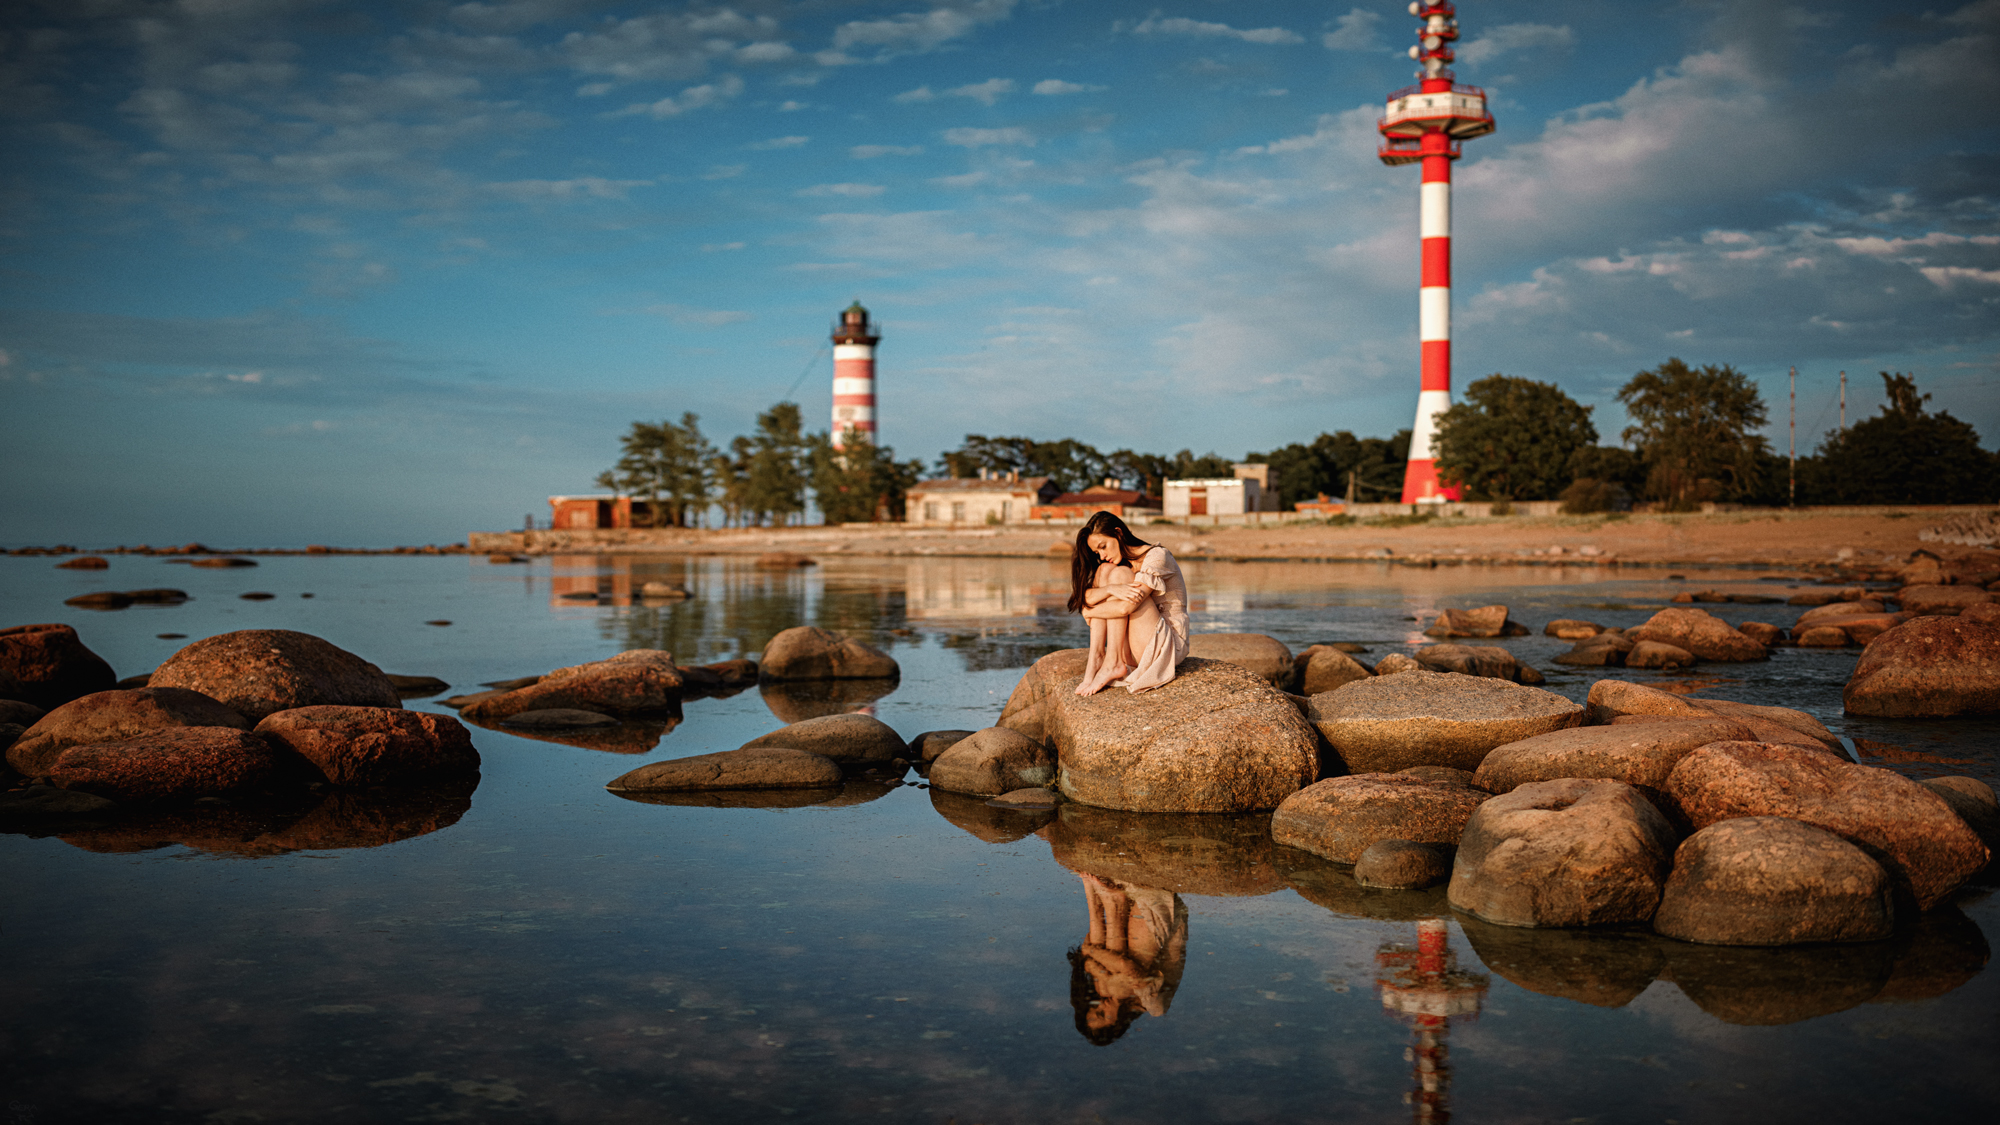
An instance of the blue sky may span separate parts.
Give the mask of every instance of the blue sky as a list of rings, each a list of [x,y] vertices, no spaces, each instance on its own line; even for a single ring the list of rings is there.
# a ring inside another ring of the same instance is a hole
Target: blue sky
[[[16,0],[0,19],[0,401],[0,543],[389,543],[451,540],[467,529],[516,526],[551,493],[587,491],[630,420],[697,413],[718,442],[744,431],[805,372],[794,398],[823,428],[832,372],[819,347],[837,310],[858,296],[886,326],[879,359],[881,440],[927,462],[971,431],[1238,456],[1337,429],[1384,435],[1410,424],[1417,388],[1417,172],[1378,163],[1373,122],[1387,93],[1410,82],[1413,21],[1395,3],[930,1],[644,4],[558,0],[369,4],[325,0]],[[2000,161],[1989,107],[2000,94],[2000,4],[1465,2],[1459,79],[1488,88],[1500,127],[1456,166],[1455,385],[1495,371],[1560,383],[1615,438],[1620,383],[1669,356],[1739,366],[1763,384],[1782,450],[1786,366],[1799,366],[1802,445],[1832,424],[1836,371],[1850,373],[1850,419],[1881,402],[1879,369],[1904,370],[1992,444],[2000,431]]]

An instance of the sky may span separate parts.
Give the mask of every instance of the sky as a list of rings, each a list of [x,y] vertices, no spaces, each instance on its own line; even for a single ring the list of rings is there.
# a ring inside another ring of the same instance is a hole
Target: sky
[[[837,311],[859,298],[879,319],[879,440],[928,464],[971,432],[1237,457],[1341,429],[1382,437],[1411,425],[1417,392],[1417,170],[1380,164],[1375,123],[1388,93],[1412,82],[1414,21],[1398,4],[1259,0],[747,0],[727,4],[286,0],[12,0],[0,21],[0,545],[438,543],[547,516],[547,495],[590,491],[631,421],[694,414],[719,445],[789,394],[824,429],[832,395],[826,337]],[[2000,436],[2000,161],[2000,3],[1465,1],[1457,78],[1486,88],[1499,127],[1455,165],[1455,387],[1494,372],[1553,382],[1590,407],[1607,444],[1625,427],[1616,388],[1664,359],[1735,365],[1762,385],[1777,450],[1786,449],[1787,370],[1797,367],[1800,452],[1835,425],[1838,371],[1848,372],[1850,421],[1881,405],[1880,370],[1905,371],[1992,447]]]

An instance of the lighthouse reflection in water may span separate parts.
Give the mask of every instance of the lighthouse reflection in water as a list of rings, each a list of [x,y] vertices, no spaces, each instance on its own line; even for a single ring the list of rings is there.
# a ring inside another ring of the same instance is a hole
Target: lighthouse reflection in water
[[[1408,1095],[1414,1122],[1441,1124],[1449,1120],[1449,1068],[1447,1036],[1451,1020],[1475,1021],[1489,986],[1489,976],[1457,970],[1446,923],[1442,918],[1420,919],[1415,949],[1395,943],[1384,944],[1377,953],[1377,985],[1385,1012],[1413,1028],[1413,1040],[1405,1055],[1412,1064],[1412,1089]]]

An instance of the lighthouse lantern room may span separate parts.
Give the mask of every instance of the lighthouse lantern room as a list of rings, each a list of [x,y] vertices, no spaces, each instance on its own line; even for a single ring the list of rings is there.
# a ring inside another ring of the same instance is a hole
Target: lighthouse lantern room
[[[1459,34],[1453,3],[1413,0],[1407,10],[1421,21],[1410,56],[1420,62],[1419,84],[1391,93],[1377,127],[1384,138],[1377,154],[1386,165],[1421,164],[1420,209],[1421,270],[1419,311],[1420,391],[1401,500],[1405,503],[1434,503],[1458,499],[1458,489],[1439,483],[1434,458],[1435,415],[1450,407],[1451,338],[1450,325],[1451,162],[1461,156],[1461,142],[1493,132],[1495,125],[1482,88],[1456,84],[1449,65],[1455,57],[1452,46]]]

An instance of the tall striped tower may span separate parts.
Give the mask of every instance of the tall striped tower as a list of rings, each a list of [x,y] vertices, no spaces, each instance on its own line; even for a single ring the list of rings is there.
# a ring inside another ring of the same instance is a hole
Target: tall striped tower
[[[1455,84],[1449,65],[1455,57],[1451,44],[1459,36],[1453,3],[1413,0],[1408,11],[1422,21],[1409,55],[1421,62],[1420,83],[1391,93],[1378,126],[1384,140],[1377,154],[1386,165],[1421,163],[1420,210],[1421,267],[1419,321],[1421,386],[1402,495],[1403,503],[1435,503],[1459,498],[1458,488],[1439,484],[1433,452],[1434,416],[1450,406],[1451,339],[1450,316],[1451,162],[1461,157],[1461,141],[1493,132],[1495,126],[1482,89]]]
[[[881,338],[873,332],[868,311],[857,300],[841,313],[832,333],[834,364],[832,421],[832,441],[835,448],[841,448],[850,429],[872,444],[876,439],[875,346]]]

